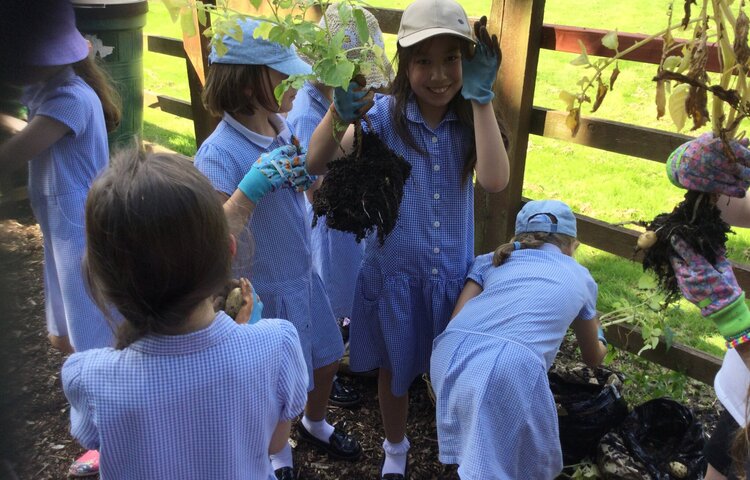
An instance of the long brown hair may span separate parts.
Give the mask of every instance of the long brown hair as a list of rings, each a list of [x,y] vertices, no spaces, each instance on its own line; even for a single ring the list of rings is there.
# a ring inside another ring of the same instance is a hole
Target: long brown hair
[[[393,62],[398,64],[396,75],[391,87],[390,93],[394,99],[392,106],[392,116],[395,130],[399,137],[410,147],[422,154],[426,153],[424,149],[416,143],[408,128],[408,123],[406,117],[406,105],[413,92],[407,75],[408,69],[415,55],[428,49],[434,36],[409,47],[403,47],[397,43],[397,52]],[[454,111],[467,133],[473,140],[474,132],[473,113],[471,102],[463,98],[459,90],[449,103],[448,109]],[[463,181],[471,177],[477,160],[475,144],[472,140],[466,156],[462,176]],[[509,139],[505,122],[496,109],[495,114],[506,149],[509,148]],[[471,44],[465,40],[461,40],[460,47],[462,56],[470,55]]]
[[[576,244],[577,239],[567,235],[555,233],[537,232],[532,232],[528,233],[522,233],[512,238],[510,242],[499,246],[495,251],[493,257],[493,266],[501,266],[509,257],[514,250],[525,249],[539,249],[543,244],[548,243],[555,245],[562,250],[566,251],[572,248]]]
[[[210,114],[216,117],[220,117],[225,113],[236,113],[253,114],[255,110],[252,103],[253,96],[258,105],[271,112],[277,111],[279,106],[275,98],[267,65],[247,65],[214,63],[209,67],[205,85],[201,95],[202,102]],[[246,92],[247,87],[253,90],[249,96]]]
[[[118,336],[118,348],[122,348],[148,333],[168,333],[181,325],[200,302],[219,291],[229,278],[231,261],[230,237],[222,206],[211,183],[187,160],[169,154],[146,154],[134,149],[113,156],[110,167],[92,184],[86,204],[86,251],[84,269],[92,297],[105,314],[114,306],[124,318]]]
[[[98,60],[93,59],[88,56],[86,58],[73,64],[73,71],[80,77],[95,91],[102,105],[107,131],[112,132],[119,126],[121,119],[121,97],[113,84],[113,80],[100,64]]]

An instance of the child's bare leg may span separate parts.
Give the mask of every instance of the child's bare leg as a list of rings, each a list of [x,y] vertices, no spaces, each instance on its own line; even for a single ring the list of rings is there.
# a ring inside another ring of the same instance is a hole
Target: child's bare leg
[[[385,456],[381,476],[390,473],[404,474],[406,469],[408,452],[410,445],[405,435],[408,413],[408,393],[402,396],[396,396],[392,393],[391,386],[392,373],[380,367],[378,381],[378,394],[382,420],[385,432],[386,439],[383,445]]]
[[[390,371],[380,368],[378,380],[378,392],[379,402],[382,420],[387,440],[393,443],[398,443],[402,441],[405,436],[408,412],[408,394],[401,396],[396,396],[391,393],[391,380],[392,376]]]
[[[69,341],[69,336],[58,336],[50,334],[48,336],[50,342],[52,346],[64,354],[70,354],[75,352],[72,346]]]
[[[305,416],[312,421],[319,421],[324,420],[327,412],[329,398],[334,377],[338,369],[338,361],[326,366],[313,370],[314,389],[308,393],[308,399],[305,408]]]

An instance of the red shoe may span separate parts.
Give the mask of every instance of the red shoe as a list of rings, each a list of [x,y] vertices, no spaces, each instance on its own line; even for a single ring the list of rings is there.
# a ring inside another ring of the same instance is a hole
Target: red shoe
[[[90,450],[73,462],[69,468],[68,475],[70,477],[77,478],[93,476],[99,474],[99,460],[100,456],[98,451],[94,450]]]

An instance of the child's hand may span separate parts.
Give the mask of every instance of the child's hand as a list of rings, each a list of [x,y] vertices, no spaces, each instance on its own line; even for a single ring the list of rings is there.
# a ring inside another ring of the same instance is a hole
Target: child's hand
[[[502,56],[496,34],[490,37],[486,27],[488,17],[484,16],[473,25],[477,42],[474,55],[471,59],[462,57],[463,80],[462,95],[466,100],[474,100],[481,104],[489,104],[494,97],[492,87],[500,65]]]
[[[731,141],[728,146],[719,138],[710,133],[705,133],[675,149],[670,155],[666,163],[668,177],[674,185],[691,190],[712,193],[722,194],[733,197],[743,198],[750,184],[750,152],[747,138],[739,142]]]
[[[252,324],[257,323],[261,318],[263,305],[259,297],[255,292],[249,280],[244,277],[240,279],[240,285],[242,300],[242,304],[236,316],[235,321],[239,324],[243,324],[247,323]]]
[[[333,101],[334,113],[342,123],[350,124],[354,122],[365,114],[373,104],[374,91],[370,90],[365,90],[364,87],[357,82],[352,80],[346,90],[340,87],[334,88]]]
[[[294,160],[298,155],[298,148],[294,145],[284,145],[269,152],[262,154],[256,162],[254,162],[250,170],[241,181],[238,187],[252,203],[256,203],[266,194],[286,184],[293,185],[289,179],[292,174],[292,164],[301,162]]]

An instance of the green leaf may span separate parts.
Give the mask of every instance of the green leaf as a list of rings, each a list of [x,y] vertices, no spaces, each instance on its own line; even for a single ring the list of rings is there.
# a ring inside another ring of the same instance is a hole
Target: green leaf
[[[269,39],[270,33],[275,26],[269,22],[261,22],[259,26],[255,30],[253,34],[254,38],[258,38]]]
[[[661,302],[659,298],[652,297],[647,304],[648,308],[656,312],[658,312],[662,310],[662,306]]]
[[[369,32],[365,15],[362,9],[357,7],[353,10],[353,14],[358,35],[360,40],[360,44],[364,45],[369,42]]]
[[[653,290],[658,286],[654,277],[648,274],[644,273],[638,278],[637,288],[641,290]]]
[[[180,16],[181,10],[189,6],[187,0],[162,0],[169,13],[170,17],[173,22],[176,22]]]
[[[215,38],[213,44],[214,47],[216,51],[217,56],[221,57],[225,55],[228,50],[228,49],[224,44],[222,39],[220,38]]]
[[[192,9],[184,9],[180,14],[180,22],[183,35],[190,37],[196,34],[195,25],[194,25]]]
[[[576,96],[568,91],[563,90],[559,92],[559,97],[566,105],[566,110],[570,110],[574,108],[574,104],[576,100]]]
[[[665,346],[668,351],[671,347],[673,343],[674,339],[674,332],[669,326],[665,325],[664,328],[664,336]]]
[[[576,66],[585,65],[590,65],[590,60],[589,60],[585,46],[581,40],[578,40],[582,53],[576,58],[569,63]]]
[[[609,49],[617,51],[619,43],[618,40],[617,30],[608,32],[608,33],[602,37],[601,41],[604,46]]]
[[[662,65],[665,70],[674,71],[679,68],[682,62],[683,58],[680,56],[668,56],[664,61]]]
[[[321,82],[329,86],[347,88],[353,76],[355,66],[352,62],[346,59],[335,59],[327,58],[320,61],[318,68],[319,77]]]
[[[341,26],[345,26],[348,25],[352,16],[352,7],[346,2],[340,2],[338,5],[338,12]],[[340,31],[344,31],[343,27]]]
[[[263,2],[263,0],[250,0],[251,5],[256,9],[256,10],[260,8],[260,7]]]

